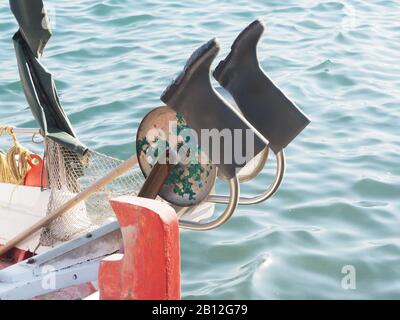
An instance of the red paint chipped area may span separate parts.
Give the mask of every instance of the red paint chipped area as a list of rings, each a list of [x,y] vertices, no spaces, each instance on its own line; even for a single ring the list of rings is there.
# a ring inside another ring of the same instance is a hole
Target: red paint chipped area
[[[0,258],[0,270],[8,267],[16,263],[20,262],[33,256],[31,252],[15,248],[13,249],[12,249]]]
[[[1,270],[10,266],[14,263],[10,262],[12,261],[8,261],[4,259],[5,260],[1,259],[0,260],[0,270]]]
[[[96,292],[96,290],[94,286],[90,283],[80,285],[66,288],[50,293],[39,296],[32,299],[33,300],[81,300],[89,296],[95,292]]]

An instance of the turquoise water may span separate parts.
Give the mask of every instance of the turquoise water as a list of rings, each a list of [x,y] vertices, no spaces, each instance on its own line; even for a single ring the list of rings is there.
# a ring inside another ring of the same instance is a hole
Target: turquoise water
[[[239,208],[230,222],[216,231],[205,232],[183,231],[181,235],[182,257],[182,286],[184,298],[319,299],[400,298],[400,103],[400,3],[396,1],[267,1],[170,1],[86,0],[72,1],[48,1],[55,24],[54,34],[46,49],[43,62],[54,74],[64,107],[82,141],[99,151],[121,158],[126,158],[133,153],[136,129],[143,116],[152,108],[161,104],[159,97],[164,89],[179,71],[193,50],[212,37],[218,36],[222,49],[218,61],[225,56],[238,32],[256,18],[261,18],[268,27],[258,50],[262,66],[273,80],[311,117],[312,123],[287,149],[287,173],[281,189],[270,201],[260,205]],[[8,8],[8,1],[1,1],[0,9],[0,122],[25,127],[35,126],[20,86],[11,38],[17,27]],[[243,193],[260,193],[268,183],[274,168],[271,164],[259,178],[243,187]],[[355,268],[355,289],[345,290],[342,286],[342,268],[348,264]]]

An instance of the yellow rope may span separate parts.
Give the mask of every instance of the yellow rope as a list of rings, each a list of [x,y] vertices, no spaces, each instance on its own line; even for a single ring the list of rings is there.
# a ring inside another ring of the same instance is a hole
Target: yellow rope
[[[12,174],[12,172],[10,168],[9,167],[6,156],[1,150],[0,153],[0,182],[8,183],[17,184],[17,181]]]
[[[14,127],[10,126],[6,126],[0,125],[0,136],[7,134],[11,136],[13,140],[13,146],[8,150],[7,155],[0,151],[0,182],[7,183],[17,184],[19,185],[24,184],[25,177],[28,172],[31,168],[28,161],[32,159],[31,156],[32,154],[25,148],[20,145],[14,131]]]

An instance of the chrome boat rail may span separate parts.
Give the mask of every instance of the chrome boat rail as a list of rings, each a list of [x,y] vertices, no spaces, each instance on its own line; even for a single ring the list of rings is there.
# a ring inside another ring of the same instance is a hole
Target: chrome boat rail
[[[229,180],[230,194],[227,198],[228,198],[227,204],[228,204],[225,210],[219,217],[214,220],[207,222],[202,223],[200,222],[192,222],[184,220],[180,220],[179,224],[181,228],[199,231],[204,231],[214,229],[222,225],[230,219],[236,208],[238,203],[239,195],[240,191],[239,182],[238,178],[235,176]]]
[[[238,205],[251,205],[261,203],[265,201],[271,197],[279,188],[283,180],[285,169],[285,158],[284,151],[282,150],[276,154],[276,160],[277,162],[275,178],[266,191],[256,196],[250,197],[240,196],[238,199]],[[230,202],[229,196],[217,195],[209,195],[207,199],[208,202],[220,204],[226,204]],[[257,176],[259,172],[258,170],[254,170],[252,176],[251,174],[252,179]]]

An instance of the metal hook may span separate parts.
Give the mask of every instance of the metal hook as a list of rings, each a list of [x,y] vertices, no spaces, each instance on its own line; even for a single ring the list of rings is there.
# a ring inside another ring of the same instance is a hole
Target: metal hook
[[[44,142],[43,136],[40,134],[42,133],[36,132],[34,134],[33,132],[31,139],[32,143],[37,144],[43,144]],[[42,140],[35,140],[35,139],[39,134],[42,138]]]
[[[233,178],[229,179],[230,194],[227,198],[228,200],[226,203],[228,204],[225,210],[219,217],[214,220],[205,223],[197,222],[193,222],[185,220],[180,220],[179,224],[181,228],[200,231],[204,231],[214,229],[221,226],[229,220],[234,212],[237,206],[239,197],[240,189],[238,177],[234,176]]]

